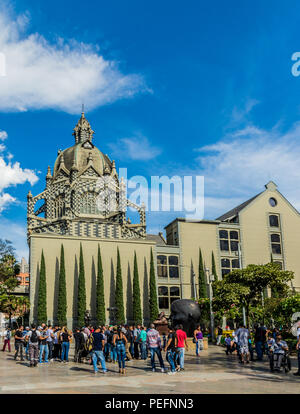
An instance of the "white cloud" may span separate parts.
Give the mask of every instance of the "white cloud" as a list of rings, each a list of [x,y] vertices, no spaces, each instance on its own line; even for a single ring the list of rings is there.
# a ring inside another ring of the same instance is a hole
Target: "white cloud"
[[[129,98],[139,92],[148,90],[145,85],[143,78],[138,74],[123,74],[118,67],[118,63],[105,59],[93,45],[81,44],[73,40],[66,40],[60,39],[53,45],[38,33],[27,33],[29,20],[28,15],[24,15],[16,17],[6,11],[0,10],[0,51],[5,57],[5,76],[0,76],[0,111],[24,111],[32,109],[45,109],[49,108],[61,110],[71,113],[77,113],[83,99],[89,110],[98,106],[110,103],[121,98]]]
[[[140,160],[147,161],[152,159],[159,155],[162,152],[160,148],[152,146],[147,138],[143,135],[137,134],[136,136],[129,138],[122,138],[114,143],[108,144],[112,151],[112,155],[118,159],[123,159]]]
[[[19,261],[24,256],[28,261],[28,247],[26,239],[26,224],[16,223],[14,221],[3,218],[1,218],[0,225],[0,238],[10,240],[16,249],[16,255]]]
[[[200,168],[195,172],[204,175],[205,180],[206,205],[211,206],[211,211],[206,210],[207,213],[215,212],[219,213],[224,212],[264,189],[264,184],[271,180],[278,184],[279,190],[294,204],[296,208],[300,208],[300,189],[299,185],[300,179],[300,147],[299,143],[300,135],[300,123],[295,123],[291,129],[282,134],[276,127],[268,131],[252,126],[247,126],[241,130],[236,131],[214,144],[197,149],[201,154],[197,159]]]
[[[2,130],[0,130],[0,140],[2,141],[6,140],[8,136],[6,131]]]
[[[9,194],[7,193],[4,193],[0,194],[0,213],[10,204],[16,202],[16,199]]]
[[[6,147],[2,144],[0,144],[0,214],[8,205],[19,202],[17,199],[6,192],[4,192],[7,188],[28,182],[32,185],[36,183],[38,179],[36,173],[32,170],[25,168],[25,169],[21,167],[19,162],[12,163],[11,160],[14,156],[10,153],[6,153]],[[6,133],[5,139],[8,137],[7,133]]]

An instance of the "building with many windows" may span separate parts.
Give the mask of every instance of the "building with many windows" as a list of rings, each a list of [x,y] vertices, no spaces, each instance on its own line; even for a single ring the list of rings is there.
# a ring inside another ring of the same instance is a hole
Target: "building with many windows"
[[[49,320],[56,322],[60,258],[61,245],[64,247],[67,291],[67,319],[70,326],[76,324],[80,245],[82,247],[85,271],[86,305],[94,321],[96,313],[96,275],[98,246],[101,250],[104,277],[105,303],[107,310],[107,321],[113,322],[114,318],[116,272],[117,248],[120,253],[122,273],[125,315],[128,322],[132,322],[132,290],[134,253],[137,257],[144,322],[149,322],[149,277],[151,250],[154,256],[159,310],[169,313],[172,302],[177,299],[197,297],[198,283],[199,249],[201,249],[206,267],[211,271],[213,252],[219,278],[234,269],[244,267],[251,263],[262,264],[273,260],[280,263],[281,268],[295,271],[294,289],[300,290],[300,262],[297,243],[300,239],[300,216],[294,207],[284,198],[272,181],[268,183],[264,191],[214,220],[189,220],[178,218],[166,226],[166,240],[161,233],[157,235],[147,234],[145,209],[144,205],[136,205],[126,198],[125,184],[119,179],[114,162],[93,144],[93,131],[83,112],[74,130],[74,145],[58,153],[53,170],[49,166],[44,191],[34,197],[30,191],[27,198],[27,213],[28,241],[30,249],[30,282],[31,320],[36,320],[40,269],[42,251],[45,257],[47,289],[47,315]],[[139,218],[137,223],[132,223],[126,215],[127,206],[135,209]]]

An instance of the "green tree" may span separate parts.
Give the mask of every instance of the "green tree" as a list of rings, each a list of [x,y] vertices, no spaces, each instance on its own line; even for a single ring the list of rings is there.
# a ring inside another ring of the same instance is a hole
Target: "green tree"
[[[142,319],[141,298],[140,293],[139,276],[137,262],[136,251],[134,254],[134,263],[133,284],[133,319],[136,324],[140,324],[142,323]]]
[[[64,249],[63,244],[61,245],[60,264],[59,274],[58,295],[57,318],[58,324],[61,326],[65,326],[67,323],[67,316],[66,318],[67,310],[67,302],[66,281],[65,266]]]
[[[274,312],[274,318],[279,319],[279,321],[283,324],[290,326],[291,325],[292,319],[293,314],[299,312],[300,308],[300,293],[296,294],[293,294],[281,299],[277,305]]]
[[[43,251],[42,249],[41,257],[40,270],[40,274],[38,290],[38,294],[37,315],[37,319],[39,324],[43,323],[47,323],[47,297],[46,276],[46,271],[44,255]]]
[[[16,276],[20,271],[20,267],[16,260],[15,255],[15,250],[10,241],[6,240],[1,240],[0,238],[0,282],[4,282],[10,278]]]
[[[216,267],[214,255],[214,253],[212,250],[212,273],[214,277],[214,280],[217,281],[218,281],[218,276],[216,271]]]
[[[104,286],[103,268],[100,247],[98,244],[98,252],[97,273],[96,294],[96,311],[97,323],[100,325],[104,325],[106,321],[105,307]]]
[[[150,266],[149,297],[149,298],[150,320],[153,321],[157,319],[159,313],[158,306],[157,291],[155,273],[154,263],[152,247],[151,249]]]
[[[83,255],[82,246],[80,243],[80,249],[79,268],[78,289],[78,298],[77,303],[78,307],[77,318],[77,323],[79,326],[83,326],[85,322],[84,320],[86,308],[86,297],[85,276],[84,262]]]
[[[261,295],[264,289],[268,287],[277,289],[283,295],[289,292],[288,282],[292,280],[294,276],[294,272],[280,270],[279,265],[275,263],[269,263],[264,265],[249,265],[244,269],[237,269],[226,275],[225,275],[223,279],[214,283],[214,297],[213,306],[215,311],[227,311],[232,305],[237,306],[240,310],[244,305],[246,312],[247,323],[249,324],[249,314],[250,306],[261,305]]]
[[[199,284],[199,298],[206,298],[207,296],[207,292],[205,278],[205,273],[202,255],[201,249],[199,247],[199,280],[198,278]]]
[[[123,294],[123,290],[122,273],[120,256],[119,249],[117,249],[117,260],[116,281],[115,297],[116,311],[116,322],[117,324],[121,324],[125,323],[124,306]]]

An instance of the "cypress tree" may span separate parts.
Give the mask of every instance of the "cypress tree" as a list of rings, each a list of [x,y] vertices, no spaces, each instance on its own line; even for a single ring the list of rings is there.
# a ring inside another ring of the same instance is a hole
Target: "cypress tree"
[[[122,272],[121,265],[119,249],[117,249],[117,261],[116,280],[115,301],[116,309],[117,307],[116,314],[116,323],[120,325],[121,324],[125,323],[124,309],[123,294]]]
[[[142,324],[142,317],[141,302],[140,291],[139,278],[136,253],[135,251],[134,256],[134,264],[133,285],[133,319],[136,325],[137,324]]]
[[[151,322],[157,319],[159,312],[158,308],[157,293],[156,281],[155,276],[155,272],[153,254],[152,248],[151,248],[150,269],[150,281],[149,298],[150,318]]]
[[[82,246],[80,243],[80,251],[79,268],[78,289],[78,299],[77,304],[78,302],[77,322],[79,326],[83,326],[85,322],[84,320],[86,308],[86,298],[85,277],[84,264]]]
[[[67,325],[67,319],[66,315],[67,311],[67,303],[66,282],[65,267],[64,250],[63,243],[61,246],[60,265],[59,276],[58,297],[57,317],[57,321],[59,325],[59,326],[63,326]]]
[[[214,277],[214,280],[217,281],[218,281],[218,276],[216,271],[216,267],[214,255],[213,250],[212,253],[212,273]]]
[[[203,262],[202,253],[200,247],[199,249],[199,298],[205,298],[207,297],[207,293],[205,279],[205,274]]]
[[[40,272],[39,284],[38,293],[37,315],[37,319],[39,324],[43,323],[47,323],[47,299],[46,278],[46,272],[44,254],[42,249],[41,257]]]
[[[105,325],[106,320],[105,309],[104,287],[103,269],[102,262],[101,254],[100,250],[100,246],[98,244],[98,253],[97,274],[96,295],[96,316],[98,325]]]

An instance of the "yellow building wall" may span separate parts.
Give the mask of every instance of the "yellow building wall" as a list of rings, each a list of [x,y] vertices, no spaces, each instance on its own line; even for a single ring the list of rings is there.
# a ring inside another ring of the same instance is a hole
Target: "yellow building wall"
[[[31,272],[30,291],[31,309],[30,320],[36,320],[36,311],[39,273],[41,254],[43,249],[46,266],[47,294],[47,314],[49,320],[54,321],[56,313],[56,304],[61,244],[64,244],[67,293],[67,314],[68,326],[73,326],[73,320],[77,315],[77,284],[79,272],[79,265],[80,243],[82,243],[85,270],[86,292],[86,309],[90,310],[93,318],[95,316],[95,303],[98,245],[100,245],[104,276],[105,302],[105,308],[114,306],[114,292],[116,276],[117,248],[119,248],[121,261],[122,273],[125,317],[131,318],[132,314],[132,291],[134,252],[136,250],[139,274],[142,308],[144,312],[144,319],[149,319],[149,291],[150,252],[153,247],[154,263],[156,263],[155,243],[147,241],[84,238],[60,237],[49,235],[33,235],[30,239],[30,264]],[[109,312],[107,311],[107,322],[109,318]]]
[[[260,195],[250,204],[240,212],[241,241],[242,247],[243,266],[250,264],[262,264],[270,262],[271,258],[271,253],[270,232],[276,232],[277,229],[269,226],[269,214],[279,214],[280,220],[282,239],[282,249],[284,264],[286,270],[291,270],[295,272],[295,278],[293,282],[294,287],[300,291],[300,249],[300,215],[277,190],[272,191],[267,190]],[[277,204],[274,208],[268,203],[271,196],[277,200]],[[281,260],[280,256],[273,255],[273,259]]]
[[[212,250],[214,253],[217,272],[220,273],[220,268],[219,264],[220,262],[217,233],[217,224],[204,222],[203,223],[187,222],[178,221],[179,229],[179,240],[181,256],[182,274],[182,298],[189,298],[193,297],[193,291],[191,269],[192,265],[195,273],[196,288],[198,293],[199,257],[199,248],[201,248],[202,255],[205,265],[211,272],[212,264]]]

